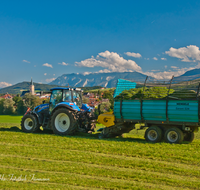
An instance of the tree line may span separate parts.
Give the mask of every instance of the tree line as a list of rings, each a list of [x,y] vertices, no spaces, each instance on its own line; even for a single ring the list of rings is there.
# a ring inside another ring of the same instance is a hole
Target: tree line
[[[0,115],[23,115],[26,111],[28,107],[32,109],[37,106],[41,104],[45,100],[46,103],[49,102],[49,99],[41,99],[38,97],[29,93],[28,93],[24,95],[26,96],[21,97],[18,95],[14,97],[12,98],[14,99],[5,99],[1,98],[0,101]]]

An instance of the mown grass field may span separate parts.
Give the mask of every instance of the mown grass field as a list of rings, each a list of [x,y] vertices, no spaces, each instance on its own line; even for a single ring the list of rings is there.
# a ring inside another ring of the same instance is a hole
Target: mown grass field
[[[200,132],[196,133],[196,139],[190,144],[185,142],[182,144],[168,144],[163,142],[155,144],[150,143],[146,143],[143,137],[145,131],[133,131],[122,138],[99,140],[96,135],[89,134],[63,137],[52,134],[36,133],[38,134],[27,134],[20,131],[20,122],[21,116],[0,116],[0,189],[171,189],[200,189]]]

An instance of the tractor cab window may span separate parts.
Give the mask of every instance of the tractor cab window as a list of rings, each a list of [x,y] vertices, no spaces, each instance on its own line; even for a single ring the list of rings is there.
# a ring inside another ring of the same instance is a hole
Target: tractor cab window
[[[80,107],[82,106],[81,93],[81,91],[72,91],[73,97],[73,102],[76,103],[77,106]]]
[[[56,104],[63,101],[61,100],[63,99],[62,96],[62,90],[53,90],[51,95],[50,102],[53,107],[55,107]]]
[[[70,102],[72,102],[71,93],[73,93],[69,90],[64,90],[63,93],[63,101]]]

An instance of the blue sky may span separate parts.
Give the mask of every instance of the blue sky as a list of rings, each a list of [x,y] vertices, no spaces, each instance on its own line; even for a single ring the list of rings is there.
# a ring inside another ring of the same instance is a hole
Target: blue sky
[[[156,1],[157,0],[129,1],[105,0],[97,1],[36,1],[14,1],[0,1],[0,87],[2,87],[24,81],[30,81],[31,76],[35,82],[47,83],[63,74],[74,73],[107,72],[124,71],[137,71],[161,79],[168,79],[173,75],[178,76],[191,69],[200,68],[200,53],[199,49],[200,45],[200,1],[196,0]]]

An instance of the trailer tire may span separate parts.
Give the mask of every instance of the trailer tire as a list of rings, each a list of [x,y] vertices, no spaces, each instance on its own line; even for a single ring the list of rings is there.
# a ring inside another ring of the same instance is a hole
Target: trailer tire
[[[54,134],[61,135],[73,135],[75,132],[77,128],[78,124],[77,120],[76,122],[75,114],[71,111],[65,108],[60,108],[54,112],[52,116],[51,123],[52,129],[54,133]]]
[[[165,133],[165,141],[169,143],[179,144],[182,143],[182,142],[184,138],[183,132],[179,129],[179,128],[176,127],[168,129]]]
[[[23,132],[30,133],[38,132],[40,130],[39,126],[40,127],[36,116],[32,114],[28,114],[24,116],[23,117],[21,121],[21,128]]]
[[[161,141],[163,134],[162,135],[162,130],[157,126],[151,126],[153,127],[149,127],[145,132],[145,139],[147,142],[151,142],[156,143]]]
[[[184,141],[191,142],[193,141],[195,137],[194,132],[186,132],[184,137]]]

